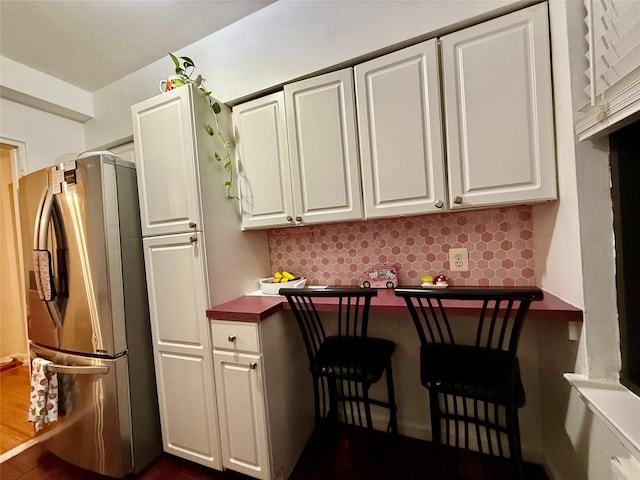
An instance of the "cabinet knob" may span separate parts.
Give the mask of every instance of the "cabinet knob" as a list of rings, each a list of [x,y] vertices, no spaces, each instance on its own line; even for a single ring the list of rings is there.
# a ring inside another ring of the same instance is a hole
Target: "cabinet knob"
[[[256,369],[257,367],[257,362],[251,362],[253,363],[249,363],[251,364],[249,365],[251,369]]]
[[[462,204],[463,200],[462,196],[456,196],[454,199],[454,203],[457,204]]]
[[[302,222],[302,217],[300,216],[296,216],[296,221],[298,222]]]
[[[189,228],[195,229],[197,225],[195,222],[191,221],[189,223]]]
[[[291,216],[287,216],[286,220],[291,223],[293,221],[293,217]]]
[[[190,239],[189,239],[191,243],[193,243],[197,242],[197,238],[198,239],[196,234],[192,234],[194,235],[191,235]]]
[[[236,336],[232,334],[228,336],[228,341],[233,343],[234,342],[236,341]]]
[[[438,200],[435,204],[435,207],[437,208],[441,208],[445,205],[444,204],[442,200]]]

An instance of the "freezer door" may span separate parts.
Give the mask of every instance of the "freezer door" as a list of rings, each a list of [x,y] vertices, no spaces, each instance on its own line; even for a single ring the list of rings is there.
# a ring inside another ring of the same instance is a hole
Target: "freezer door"
[[[131,231],[140,232],[135,184],[124,182],[128,188],[133,188],[134,203],[130,201],[120,207],[136,209],[136,215],[123,215],[127,218],[137,218],[138,225],[122,225],[118,200],[120,196],[117,170],[126,168],[119,165],[116,157],[100,155],[57,166],[25,176],[20,180],[19,197],[25,270],[29,339],[39,345],[71,352],[114,356],[126,351],[125,315],[121,239]],[[135,179],[135,171],[130,167],[131,175]],[[138,247],[141,253],[141,238]]]
[[[47,368],[58,375],[59,412],[58,421],[47,425],[37,433],[38,440],[52,453],[68,462],[88,470],[113,477],[122,478],[133,470],[131,422],[128,375],[128,360],[126,355],[110,360],[91,358],[57,352],[31,344],[31,358],[39,357],[54,363]]]

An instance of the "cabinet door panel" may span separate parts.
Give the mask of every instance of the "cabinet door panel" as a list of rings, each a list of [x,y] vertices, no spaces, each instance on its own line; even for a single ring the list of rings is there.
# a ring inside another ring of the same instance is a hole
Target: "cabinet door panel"
[[[212,372],[210,355],[202,356],[185,355],[160,350],[156,356],[156,365],[164,448],[166,452],[218,469],[222,468],[217,435],[217,422],[215,416],[214,392],[212,386]]]
[[[221,428],[223,459],[224,467],[261,479],[269,478],[267,436],[262,366],[261,356],[214,350],[214,358],[216,381],[216,390]]]
[[[556,199],[555,161],[547,11],[544,3],[442,37],[442,53],[450,191],[451,208]]]
[[[332,221],[360,219],[362,215],[361,195],[355,120],[355,109],[351,68],[285,85],[285,100],[290,148],[295,210],[303,223],[314,223]]]
[[[422,213],[439,210],[445,203],[444,165],[440,111],[437,54],[437,44],[435,39],[375,59],[355,67],[356,86],[365,211],[366,218]]]
[[[279,92],[233,107],[233,121],[237,133],[236,148],[240,190],[243,214],[242,223],[243,228],[257,228],[267,226],[282,226],[290,224],[289,220],[293,215],[292,195],[283,93]]]
[[[207,302],[206,297],[207,290],[204,269],[205,261],[200,250],[201,234],[182,234],[159,237],[143,238],[155,366],[164,446],[165,451],[201,464],[222,469],[213,383],[213,371],[209,324],[206,317]]]
[[[135,143],[136,166],[141,210],[142,235],[160,235],[188,231],[190,221],[200,225],[199,202],[196,168],[197,161],[195,157],[190,90],[186,88],[179,88],[135,105],[132,114]]]
[[[192,236],[201,241],[200,234],[182,234],[162,237],[152,237],[143,239],[152,331],[155,343],[159,345],[170,345],[176,348],[183,348],[187,351],[197,350],[201,352],[204,348],[203,342],[208,339],[205,311],[207,307],[206,294],[207,290],[204,267],[205,263],[200,241],[191,242]]]

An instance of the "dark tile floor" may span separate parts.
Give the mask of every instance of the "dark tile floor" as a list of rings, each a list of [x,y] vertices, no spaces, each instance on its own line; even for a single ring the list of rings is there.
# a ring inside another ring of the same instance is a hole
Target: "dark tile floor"
[[[459,451],[437,449],[431,443],[401,436],[393,438],[383,435],[370,436],[366,431],[351,428],[336,430],[318,430],[310,440],[289,480],[447,480],[451,479],[478,480],[510,479],[514,476],[507,473],[504,465],[491,459],[475,454],[463,454]],[[37,445],[0,464],[0,479],[7,480],[107,480],[107,477],[88,472],[63,462]],[[127,479],[146,480],[250,480],[249,477],[229,471],[220,472],[165,454],[139,475],[132,475]],[[538,465],[526,464],[525,480],[549,480],[542,468]]]

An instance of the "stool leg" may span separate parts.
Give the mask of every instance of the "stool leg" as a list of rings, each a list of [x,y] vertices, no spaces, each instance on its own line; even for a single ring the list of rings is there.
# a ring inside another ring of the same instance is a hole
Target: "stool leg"
[[[334,424],[338,424],[338,400],[337,379],[333,377],[326,377],[328,385],[329,395],[329,411],[327,416]]]
[[[442,444],[441,431],[441,420],[439,402],[439,394],[437,390],[430,389],[429,391],[430,413],[431,419],[432,439],[432,443],[438,445]]]
[[[524,480],[523,461],[520,440],[518,409],[510,404],[507,408],[507,429],[510,454],[516,470],[517,478],[520,480]]]
[[[367,427],[371,432],[373,430],[373,426],[369,396],[369,389],[371,385],[367,383],[362,383],[361,385],[362,389],[362,393],[363,403],[365,411],[365,415]]]
[[[398,434],[397,413],[397,407],[395,402],[395,398],[393,378],[391,359],[389,359],[387,363],[386,369],[387,389],[387,397],[389,409],[390,421],[389,419],[390,429],[392,434],[396,435]]]
[[[320,411],[320,403],[319,388],[318,383],[324,380],[320,377],[313,375],[313,382],[315,415],[316,424],[318,424],[322,417]]]

